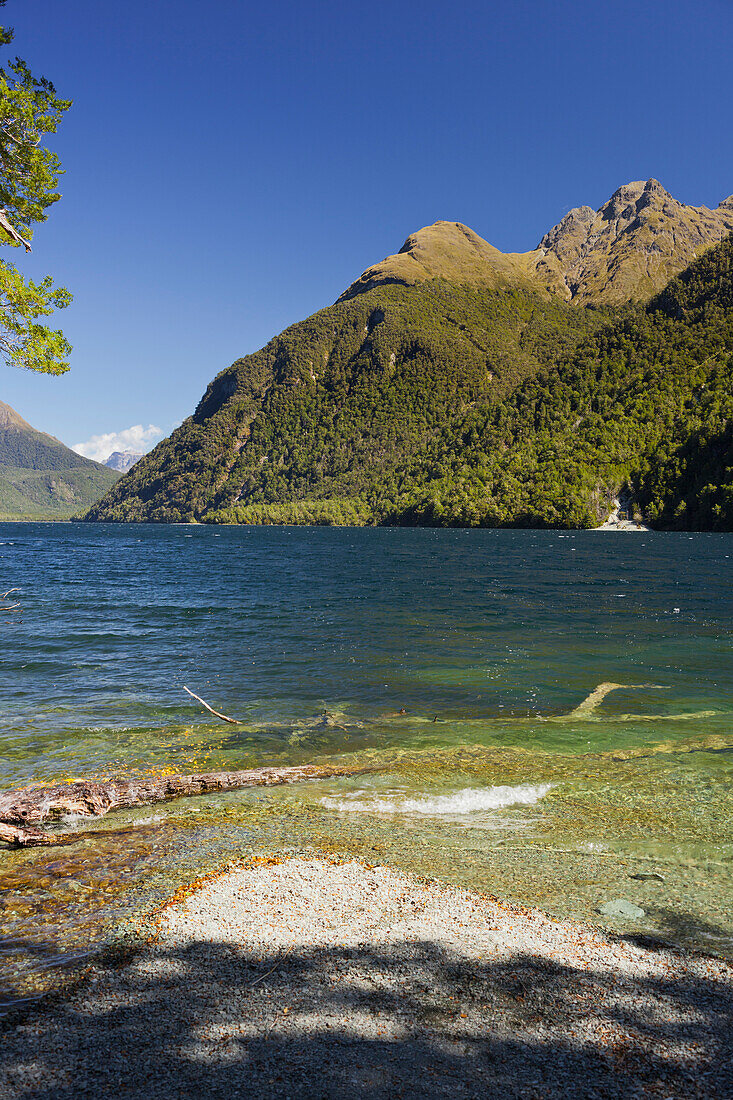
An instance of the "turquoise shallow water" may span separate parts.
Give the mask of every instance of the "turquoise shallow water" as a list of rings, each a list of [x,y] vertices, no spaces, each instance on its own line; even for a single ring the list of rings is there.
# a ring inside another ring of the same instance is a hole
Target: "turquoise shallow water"
[[[88,836],[72,849],[1,853],[3,960],[7,1000],[21,995],[103,943],[120,921],[170,892],[182,880],[235,854],[311,848],[387,862],[633,934],[651,934],[733,955],[733,708],[731,651],[733,535],[381,529],[239,528],[0,524],[0,589],[19,587],[23,613],[0,624],[0,781],[3,788],[71,777],[153,773],[346,758],[377,766],[375,774],[284,789],[191,799],[106,818],[104,835]],[[632,901],[646,912],[637,922],[613,922],[597,909],[617,897]],[[215,721],[182,691],[183,683],[244,724],[237,728]]]

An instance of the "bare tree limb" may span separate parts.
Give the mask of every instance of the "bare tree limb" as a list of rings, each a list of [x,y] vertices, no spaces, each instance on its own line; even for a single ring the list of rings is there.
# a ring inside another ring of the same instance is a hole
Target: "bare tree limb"
[[[186,692],[198,701],[204,708],[217,717],[226,722],[232,724],[243,724],[240,720],[233,719],[215,710],[200,697],[193,692],[184,685],[183,688]]]
[[[81,834],[55,833],[37,829],[25,829],[0,822],[0,842],[8,843],[13,847],[57,846],[69,844],[81,839]]]
[[[0,209],[0,226],[11,238],[15,243],[23,245],[28,253],[32,251],[30,243],[19,234],[10,222],[4,209]]]

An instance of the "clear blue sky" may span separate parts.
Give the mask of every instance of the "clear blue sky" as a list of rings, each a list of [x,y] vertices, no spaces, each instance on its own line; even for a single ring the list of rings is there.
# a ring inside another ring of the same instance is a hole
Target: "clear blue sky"
[[[682,202],[713,206],[733,191],[733,2],[729,0],[480,0],[391,0],[387,2],[130,0],[113,4],[90,0],[11,0],[0,17],[17,30],[13,49],[75,102],[53,143],[66,167],[62,198],[36,233],[31,258],[15,250],[11,258],[32,276],[50,272],[75,293],[74,305],[58,317],[74,346],[71,373],[57,379],[0,367],[0,395],[36,426],[71,444],[144,422],[168,429],[191,412],[213,374],[290,324],[329,303],[367,266],[399,248],[408,233],[439,218],[461,220],[503,250],[528,250],[573,205],[599,206],[625,181],[655,176]]]

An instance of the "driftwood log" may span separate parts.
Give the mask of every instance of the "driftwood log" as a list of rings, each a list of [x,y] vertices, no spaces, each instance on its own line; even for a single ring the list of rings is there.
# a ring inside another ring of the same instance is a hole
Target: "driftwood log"
[[[69,784],[41,787],[33,786],[0,794],[0,840],[17,847],[25,847],[67,844],[83,838],[84,834],[79,832],[63,833],[43,830],[33,827],[71,815],[98,819],[113,810],[126,809],[185,796],[255,787],[267,787],[341,776],[348,776],[373,771],[373,767],[342,765],[304,765],[287,767],[258,768],[242,771],[218,772],[145,779],[113,779],[106,781],[80,781]]]

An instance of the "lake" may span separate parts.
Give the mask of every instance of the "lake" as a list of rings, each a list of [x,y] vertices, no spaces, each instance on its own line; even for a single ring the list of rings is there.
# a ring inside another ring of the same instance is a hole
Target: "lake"
[[[370,775],[185,799],[78,824],[82,840],[70,848],[1,852],[3,1001],[32,996],[135,927],[135,915],[149,910],[189,878],[241,855],[314,850],[391,865],[633,935],[651,936],[733,956],[733,670],[731,655],[733,534],[720,534],[42,524],[0,524],[0,590],[18,587],[22,612],[0,623],[0,784],[3,788],[83,777],[148,775],[344,759],[375,766]],[[620,898],[645,910],[641,919],[606,916],[599,908]],[[183,691],[183,684],[243,725],[217,721]]]

